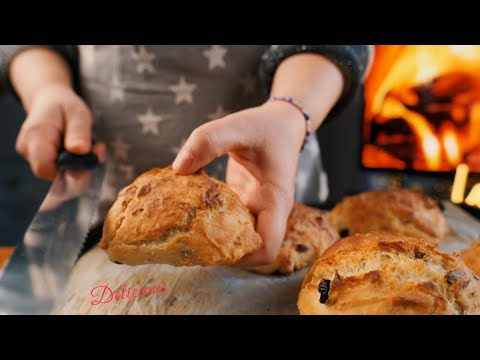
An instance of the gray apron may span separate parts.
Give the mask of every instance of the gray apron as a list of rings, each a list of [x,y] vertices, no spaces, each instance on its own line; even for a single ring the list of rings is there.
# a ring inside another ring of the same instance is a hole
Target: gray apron
[[[246,108],[260,105],[262,100],[262,90],[256,74],[262,54],[268,49],[267,45],[80,45],[80,72],[83,96],[91,107],[95,118],[94,135],[97,141],[105,142],[108,147],[105,188],[102,195],[105,201],[111,203],[120,189],[133,181],[135,177],[153,167],[163,167],[171,164],[183,144],[193,130],[204,123]],[[320,203],[326,200],[328,193],[328,184],[326,175],[322,170],[320,150],[317,139],[311,136],[301,155],[296,180],[296,200],[308,203]],[[211,163],[206,169],[210,175],[223,180],[225,175],[226,158],[222,157]]]

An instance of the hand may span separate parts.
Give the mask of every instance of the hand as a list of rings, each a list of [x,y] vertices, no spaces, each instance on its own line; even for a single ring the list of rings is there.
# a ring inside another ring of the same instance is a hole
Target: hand
[[[306,131],[305,121],[302,114],[290,104],[278,101],[273,101],[258,107],[245,110],[205,124],[193,131],[174,162],[173,167],[176,172],[183,174],[191,174],[221,155],[228,153],[229,157],[226,181],[230,188],[237,193],[241,200],[257,217],[256,229],[262,238],[264,243],[260,250],[243,258],[238,265],[247,266],[268,264],[275,260],[285,234],[287,220],[293,205],[294,195],[294,182],[300,150],[304,140]]]
[[[88,191],[91,181],[92,172],[89,170],[66,170],[53,184],[39,209],[40,213],[54,210],[64,203],[81,195]]]
[[[28,162],[35,176],[48,180],[53,180],[57,172],[56,162],[62,143],[67,151],[80,155],[88,153],[92,150],[92,143],[91,130],[93,121],[91,113],[84,101],[68,86],[56,84],[42,87],[34,97],[29,108],[28,115],[21,129],[16,142],[16,149]],[[105,151],[105,144],[96,144],[93,150],[100,158]]]

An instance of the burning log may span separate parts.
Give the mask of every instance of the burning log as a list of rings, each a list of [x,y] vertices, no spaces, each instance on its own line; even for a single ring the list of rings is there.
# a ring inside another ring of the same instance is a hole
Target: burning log
[[[375,74],[375,63],[372,70],[372,83],[376,84],[376,92],[372,90],[368,77],[366,89],[366,115],[364,133],[365,150],[362,155],[365,166],[398,168],[404,167],[422,170],[445,171],[453,170],[460,163],[466,161],[480,169],[478,157],[480,150],[480,47],[475,47],[474,52],[459,52],[460,55],[476,56],[472,66],[478,68],[477,72],[471,72],[467,66],[459,66],[451,71],[447,71],[449,64],[445,58],[456,55],[452,53],[460,50],[444,46],[403,46],[403,53],[397,45],[394,56],[383,55],[393,64],[377,67],[386,71],[383,77],[379,74]],[[442,57],[447,50],[453,52]]]
[[[367,167],[373,168],[377,168],[396,169],[402,170],[407,168],[407,164],[388,153],[379,148],[372,145],[366,144],[363,149],[363,165]]]

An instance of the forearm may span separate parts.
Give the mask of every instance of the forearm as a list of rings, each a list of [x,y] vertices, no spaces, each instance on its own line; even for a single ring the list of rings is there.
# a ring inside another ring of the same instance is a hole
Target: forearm
[[[289,57],[282,62],[278,67],[275,73],[271,90],[271,96],[289,96],[294,98],[303,104],[306,110],[311,116],[312,132],[317,129],[337,102],[342,93],[344,85],[344,79],[340,70],[335,64],[325,57],[316,54],[304,53]]]
[[[40,47],[36,48],[34,47],[25,50],[16,55],[11,61],[9,69],[9,75],[12,85],[22,102],[26,110],[29,110],[35,96],[40,90],[46,86],[50,86],[55,85],[72,87],[73,84],[71,72],[68,64],[61,56],[54,51],[46,48]]]

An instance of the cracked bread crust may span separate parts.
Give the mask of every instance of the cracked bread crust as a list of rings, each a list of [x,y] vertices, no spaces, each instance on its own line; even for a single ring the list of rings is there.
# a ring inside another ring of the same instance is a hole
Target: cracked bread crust
[[[415,238],[384,233],[359,234],[339,240],[328,249],[324,253],[310,270],[304,280],[297,304],[301,314],[372,314],[410,315],[421,314],[480,314],[480,280],[465,265],[457,255],[453,256],[439,252],[433,246]],[[318,286],[327,282],[328,286]],[[324,301],[320,302],[321,294]]]
[[[120,191],[117,199],[109,211],[104,222],[103,235],[100,246],[113,261],[129,265],[138,265],[151,263],[168,264],[175,266],[216,265],[231,265],[262,246],[262,241],[255,229],[255,219],[248,209],[243,205],[235,193],[228,188],[226,184],[210,177],[203,171],[188,176],[176,175],[171,167],[161,169],[153,169],[141,175],[130,185]]]
[[[436,246],[448,232],[448,224],[436,201],[422,193],[411,189],[398,189],[399,190],[365,192],[354,196],[345,197],[329,214],[328,218],[341,234],[350,235],[375,231],[397,233],[422,239]]]
[[[461,256],[466,265],[478,276],[480,276],[480,239],[477,240],[477,241],[473,243],[470,247],[464,250],[461,254]]]
[[[286,275],[304,268],[311,264],[331,245],[339,238],[338,234],[335,229],[326,218],[326,212],[296,202],[292,210],[288,219],[285,237],[276,259],[272,264],[251,268],[248,270],[263,274],[272,274],[277,273]]]

